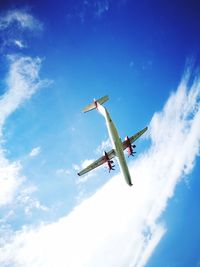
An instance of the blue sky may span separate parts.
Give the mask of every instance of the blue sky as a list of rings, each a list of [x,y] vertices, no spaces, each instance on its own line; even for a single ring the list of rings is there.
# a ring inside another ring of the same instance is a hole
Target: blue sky
[[[200,266],[199,247],[200,234],[199,229],[200,218],[198,208],[200,183],[198,177],[199,169],[200,119],[199,98],[200,94],[199,53],[200,32],[199,7],[198,1],[157,1],[106,0],[60,1],[0,1],[0,135],[0,260],[1,266],[99,266],[167,266],[171,267]],[[96,111],[83,115],[81,109],[95,98],[101,97],[108,94],[110,99],[106,105],[119,131],[121,138],[132,135],[144,127],[150,126],[146,136],[137,141],[137,157],[127,159],[134,184],[131,190],[125,183],[116,165],[116,171],[109,174],[105,166],[81,178],[75,174],[90,161],[99,158],[105,149],[109,151],[110,145],[104,120]]]

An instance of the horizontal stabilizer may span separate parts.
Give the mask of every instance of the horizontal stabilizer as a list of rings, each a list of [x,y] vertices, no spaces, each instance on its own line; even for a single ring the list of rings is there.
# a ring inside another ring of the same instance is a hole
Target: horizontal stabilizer
[[[107,96],[105,96],[97,100],[94,100],[94,102],[86,106],[83,110],[83,112],[87,112],[92,110],[95,109],[96,109],[96,105],[97,103],[102,104],[108,100],[110,98]]]

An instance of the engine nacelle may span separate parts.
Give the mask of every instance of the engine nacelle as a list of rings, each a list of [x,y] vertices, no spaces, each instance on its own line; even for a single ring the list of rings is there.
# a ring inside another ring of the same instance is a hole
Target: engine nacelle
[[[115,165],[112,164],[114,163],[113,160],[110,160],[107,153],[105,152],[104,151],[105,158],[108,166],[109,172],[112,170],[114,170]]]
[[[135,153],[134,149],[136,146],[137,145],[132,145],[128,136],[126,136],[125,139],[127,142],[127,146],[128,144],[127,148],[128,156],[134,156],[134,155],[136,152]]]

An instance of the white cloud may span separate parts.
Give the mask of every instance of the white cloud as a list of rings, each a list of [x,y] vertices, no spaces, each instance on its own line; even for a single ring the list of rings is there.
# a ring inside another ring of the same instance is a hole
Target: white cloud
[[[56,172],[56,174],[61,175],[69,175],[73,172],[69,169],[59,168],[61,169],[57,169]]]
[[[32,196],[34,192],[33,188],[28,185],[26,178],[22,174],[22,167],[20,162],[11,161],[6,158],[6,154],[3,147],[4,143],[4,128],[7,118],[39,89],[49,84],[49,82],[45,80],[40,80],[39,73],[42,59],[13,55],[8,56],[9,64],[9,70],[5,82],[4,94],[0,96],[0,189],[0,206],[1,210],[0,229],[0,244],[5,237],[7,239],[12,233],[8,223],[15,215],[16,210],[23,209],[23,214],[30,215],[33,209],[38,209],[46,212],[48,208],[41,204],[37,199]],[[11,46],[15,45],[21,49],[25,47],[24,42],[18,35],[23,35],[24,33],[23,29],[36,30],[42,30],[42,25],[30,15],[29,15],[24,12],[15,10],[6,13],[4,16],[0,15],[0,38],[3,46]],[[0,49],[2,53],[2,46]]]
[[[160,218],[167,205],[168,200],[173,196],[175,186],[184,176],[192,171],[196,157],[199,153],[200,137],[200,110],[199,106],[200,88],[200,83],[199,79],[194,80],[190,90],[186,89],[188,81],[185,75],[177,91],[170,96],[162,111],[154,114],[149,129],[149,135],[152,141],[150,148],[144,154],[140,154],[131,164],[130,169],[133,180],[133,187],[128,187],[119,173],[115,176],[95,194],[80,204],[67,216],[54,223],[40,226],[34,229],[25,228],[16,234],[10,242],[6,242],[0,250],[0,260],[1,266],[18,266],[22,267],[65,266],[89,267],[114,266],[119,267],[123,266],[140,267],[144,266],[167,230],[166,227],[160,222]]]
[[[11,26],[12,26],[13,23],[17,23],[18,24],[20,28],[24,29],[35,30],[41,30],[43,27],[41,23],[31,15],[26,12],[26,10],[20,9],[13,9],[15,10],[10,10],[0,17],[0,30],[4,30]]]
[[[26,47],[24,43],[22,42],[24,41],[18,40],[14,40],[15,45],[21,49]]]
[[[26,56],[9,55],[8,58],[10,66],[9,71],[6,78],[4,94],[0,98],[0,136],[1,140],[0,147],[0,183],[2,190],[0,190],[0,206],[8,204],[12,202],[17,192],[25,179],[21,174],[21,166],[19,162],[11,162],[7,160],[2,146],[3,132],[3,128],[7,118],[38,90],[44,86],[48,85],[48,82],[44,80],[40,80],[39,73],[41,65],[41,58],[33,58]],[[42,29],[42,24],[24,9],[14,9],[0,14],[0,39],[2,40],[2,44],[6,46],[15,45],[21,49],[25,47],[23,39],[25,30],[33,31]],[[35,150],[35,155],[40,151]]]
[[[21,190],[16,198],[15,202],[20,205],[23,205],[24,207],[24,211],[26,215],[30,215],[32,212],[32,210],[36,209],[44,211],[48,211],[49,209],[45,206],[40,203],[39,200],[36,199],[32,197],[32,194],[37,191],[37,189],[36,187],[32,185],[33,186],[28,186]]]
[[[30,157],[34,157],[38,156],[41,152],[41,147],[37,147],[33,148],[29,155]]]
[[[0,41],[1,43],[0,52],[3,52],[5,48],[8,49],[12,49],[12,53],[14,48],[18,48],[21,50],[26,47],[25,42],[26,34],[28,31],[32,33],[36,33],[40,32],[43,28],[43,26],[41,22],[31,15],[30,11],[27,9],[13,9],[6,12],[0,14]],[[8,51],[6,51],[7,55]]]
[[[5,93],[1,96],[0,101],[0,138],[3,138],[2,130],[6,120],[16,109],[34,94],[37,90],[46,85],[48,85],[48,81],[40,80],[39,76],[39,72],[41,64],[41,60],[38,58],[34,59],[30,57],[10,57],[10,69],[6,81],[6,85],[7,89]],[[11,162],[6,159],[4,150],[0,145],[0,183],[1,187],[0,194],[0,206],[12,202],[17,191],[25,178],[21,176],[20,172],[21,168],[20,163],[16,162]]]
[[[24,180],[24,177],[21,177],[19,173],[21,168],[20,164],[16,162],[12,163],[9,162],[5,157],[2,151],[0,149],[0,189],[1,187],[0,194],[0,207],[6,204],[10,204],[12,201],[15,195],[16,191],[21,184]]]
[[[75,164],[74,163],[72,167],[75,171],[79,171],[80,169],[79,165]]]
[[[0,126],[4,123],[6,118],[20,106],[23,102],[31,97],[36,91],[42,87],[47,86],[49,82],[45,80],[40,80],[39,75],[40,68],[41,64],[41,59],[39,58],[24,57],[10,56],[10,69],[7,78],[6,82],[7,86],[7,90],[0,100]]]
[[[112,145],[110,139],[109,139],[102,141],[102,143],[97,147],[96,152],[98,154],[102,154],[103,156],[104,151],[108,151],[107,152],[112,149]]]
[[[87,159],[83,161],[81,165],[81,168],[85,168],[95,160],[92,159]]]

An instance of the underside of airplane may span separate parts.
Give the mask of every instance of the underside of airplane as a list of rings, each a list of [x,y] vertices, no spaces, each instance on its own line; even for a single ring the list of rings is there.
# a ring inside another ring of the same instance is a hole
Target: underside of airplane
[[[112,143],[113,148],[109,151],[108,152],[104,151],[104,155],[79,172],[78,175],[81,176],[98,167],[105,163],[107,164],[109,172],[114,169],[114,163],[112,159],[116,156],[121,171],[128,185],[130,186],[132,185],[131,178],[127,164],[124,155],[124,150],[127,150],[128,154],[128,156],[134,156],[135,152],[134,150],[136,146],[137,145],[133,144],[142,134],[146,132],[147,128],[148,127],[146,127],[129,138],[130,137],[126,136],[125,141],[122,142],[120,137],[114,124],[106,108],[101,105],[108,100],[108,96],[105,96],[97,100],[94,99],[93,103],[90,104],[83,109],[83,112],[87,112],[96,109],[103,115],[106,121],[107,126],[109,135]]]

